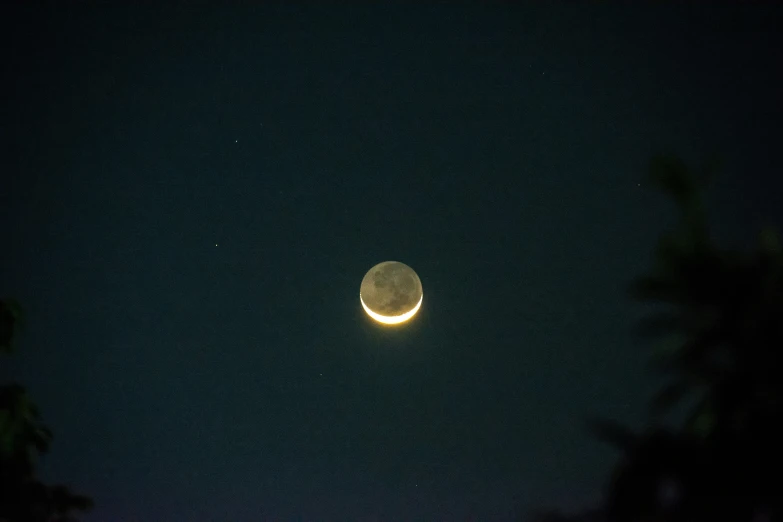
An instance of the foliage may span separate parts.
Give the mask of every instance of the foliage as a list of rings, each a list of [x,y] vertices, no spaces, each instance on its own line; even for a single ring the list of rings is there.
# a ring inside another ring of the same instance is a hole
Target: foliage
[[[783,515],[783,490],[776,479],[783,464],[783,316],[783,249],[778,235],[770,228],[761,232],[757,247],[750,253],[719,249],[711,240],[701,194],[709,175],[694,176],[681,161],[673,158],[654,158],[650,168],[650,182],[675,202],[680,218],[676,226],[658,240],[652,271],[631,282],[630,293],[634,299],[657,306],[658,311],[643,319],[635,329],[642,338],[657,341],[652,367],[669,380],[651,400],[649,427],[640,434],[614,422],[600,418],[589,422],[590,431],[622,452],[599,510],[608,521],[726,521],[777,520]],[[691,405],[683,424],[673,429],[661,428],[661,416],[682,405]],[[533,517],[540,522],[582,520],[585,515],[550,515]]]
[[[716,436],[757,433],[756,423],[766,424],[781,413],[782,382],[779,373],[783,340],[783,254],[778,237],[771,228],[763,231],[756,251],[746,254],[720,250],[710,242],[702,209],[693,184],[671,181],[688,174],[677,170],[677,176],[659,166],[653,169],[653,178],[669,195],[685,191],[674,198],[680,203],[682,219],[677,230],[663,236],[658,246],[653,272],[633,281],[631,293],[638,300],[669,305],[669,309],[646,318],[638,327],[639,334],[656,339],[678,339],[671,350],[659,351],[655,366],[673,379],[655,398],[651,406],[654,414],[664,413],[692,393],[701,397],[686,424],[687,431]]]
[[[42,422],[37,408],[21,385],[13,383],[0,386],[0,522],[73,522],[72,512],[89,510],[93,504],[90,498],[75,494],[63,485],[47,486],[35,478],[35,461],[37,456],[48,452],[52,437],[51,431]],[[22,315],[18,304],[9,300],[0,300],[0,351],[11,354]]]

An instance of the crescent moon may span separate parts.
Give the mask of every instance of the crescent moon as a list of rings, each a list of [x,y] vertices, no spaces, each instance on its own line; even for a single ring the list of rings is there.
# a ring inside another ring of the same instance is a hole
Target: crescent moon
[[[423,293],[420,279],[413,269],[403,263],[395,261],[386,261],[376,265],[367,272],[362,281],[360,289],[360,301],[366,313],[377,322],[388,325],[396,325],[410,320],[419,310],[423,301]]]

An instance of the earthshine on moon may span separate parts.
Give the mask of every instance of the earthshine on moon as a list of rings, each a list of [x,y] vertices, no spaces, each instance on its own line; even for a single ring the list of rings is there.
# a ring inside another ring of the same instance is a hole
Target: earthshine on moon
[[[402,323],[412,318],[417,312],[421,306],[423,298],[422,284],[416,272],[408,266],[400,262],[392,261],[387,261],[378,264],[371,268],[363,278],[360,289],[360,300],[364,309],[370,317],[381,323],[390,325]]]

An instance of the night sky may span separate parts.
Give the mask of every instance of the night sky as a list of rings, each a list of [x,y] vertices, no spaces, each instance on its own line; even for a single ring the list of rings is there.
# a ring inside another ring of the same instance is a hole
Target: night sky
[[[709,197],[717,236],[740,245],[763,223],[780,219],[781,181],[783,8],[755,2],[745,7],[591,2],[519,6],[462,3],[458,6],[274,4],[212,7],[147,2],[145,7],[2,6],[2,154],[0,158],[0,296],[16,297],[26,309],[27,323],[16,355],[0,369],[1,378],[26,385],[55,437],[39,470],[44,481],[65,482],[97,503],[87,522],[251,522],[263,520],[512,520],[539,506],[582,507],[598,499],[616,454],[583,430],[583,418],[597,413],[641,427],[645,401],[657,383],[644,372],[648,351],[630,331],[643,310],[625,297],[626,284],[649,267],[655,240],[676,218],[670,203],[644,185],[647,165],[654,153],[673,152],[695,166],[716,155],[724,164]],[[389,259],[414,267],[424,286],[424,305],[410,324],[390,330],[371,321],[360,307],[359,286],[368,268]]]

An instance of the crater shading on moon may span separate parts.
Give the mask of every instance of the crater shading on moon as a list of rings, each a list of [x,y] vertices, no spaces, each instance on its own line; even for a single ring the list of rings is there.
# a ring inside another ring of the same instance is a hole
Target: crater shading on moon
[[[413,269],[403,263],[394,261],[387,261],[378,264],[371,268],[363,278],[360,290],[360,300],[366,312],[375,320],[385,324],[399,324],[413,317],[420,307],[423,299],[423,293],[420,279]]]

